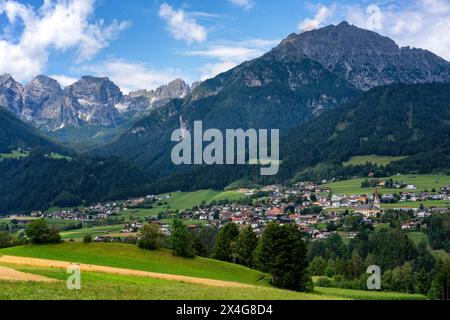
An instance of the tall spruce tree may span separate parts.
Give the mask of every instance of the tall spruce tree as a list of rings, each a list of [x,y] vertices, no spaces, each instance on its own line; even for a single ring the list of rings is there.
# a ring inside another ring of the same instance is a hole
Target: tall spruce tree
[[[174,219],[172,225],[171,231],[171,235],[169,239],[170,244],[173,251],[173,255],[176,256],[186,258],[193,258],[195,255],[195,251],[193,245],[193,238],[191,233],[187,229],[186,225],[179,219]]]
[[[250,226],[240,232],[235,245],[234,253],[236,260],[238,263],[248,267],[254,267],[254,253],[258,243],[258,239],[257,236]]]
[[[234,243],[237,239],[239,234],[239,228],[235,223],[230,223],[225,225],[218,235],[213,251],[212,256],[214,259],[231,262],[234,260],[233,251]]]
[[[258,244],[256,251],[256,259],[257,265],[261,271],[269,273],[272,277],[272,282],[275,286],[292,290],[301,291],[308,291],[312,289],[312,282],[310,277],[307,272],[306,246],[296,225],[287,225],[281,226],[271,221],[267,226]]]

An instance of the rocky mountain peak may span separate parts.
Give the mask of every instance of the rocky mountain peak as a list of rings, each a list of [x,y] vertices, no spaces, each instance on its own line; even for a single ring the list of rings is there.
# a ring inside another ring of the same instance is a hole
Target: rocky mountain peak
[[[337,25],[332,25],[316,30],[291,35],[282,41],[280,45],[271,51],[267,56],[280,60],[284,59],[297,60],[307,57],[320,63],[329,70],[338,74],[350,82],[359,89],[366,90],[376,86],[394,83],[419,83],[450,80],[450,63],[428,51],[408,48],[401,48],[391,39],[375,32],[359,28],[344,21]]]
[[[0,75],[0,107],[4,108],[8,110],[17,115],[21,114],[23,107],[23,101],[22,97],[23,93],[23,86],[19,82],[15,81],[13,77],[9,74]]]
[[[133,92],[126,96],[123,103],[116,105],[120,112],[144,113],[155,108],[161,107],[173,99],[183,98],[190,94],[192,89],[183,79],[175,79],[167,84],[159,87],[153,90],[141,90]]]
[[[24,106],[22,113],[22,117],[28,120],[32,120],[37,114],[41,113],[42,109],[44,108],[44,104],[50,100],[52,101],[58,97],[62,96],[63,92],[59,83],[55,80],[43,75],[39,75],[31,80],[24,88],[23,96]]]
[[[16,81],[14,79],[11,75],[12,74],[5,73],[7,74],[0,75],[0,86],[6,88],[13,88],[22,87],[22,85]]]
[[[83,102],[90,103],[110,104],[114,106],[114,105],[122,100],[123,95],[119,87],[106,77],[83,76],[80,80],[64,89],[67,95],[69,94],[80,100],[83,105]]]

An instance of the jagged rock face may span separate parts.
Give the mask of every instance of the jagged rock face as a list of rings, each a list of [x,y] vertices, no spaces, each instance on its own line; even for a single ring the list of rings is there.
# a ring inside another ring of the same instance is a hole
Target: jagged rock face
[[[346,21],[336,26],[332,25],[321,29],[300,34],[292,34],[277,47],[268,54],[280,60],[287,59],[297,60],[304,56],[317,61],[330,70],[346,79],[359,89],[366,90],[376,86],[397,83],[411,83],[442,82],[450,80],[450,63],[428,51],[419,49],[401,48],[392,40],[370,31],[351,26]]]
[[[17,115],[21,114],[23,107],[23,100],[22,95],[24,90],[22,85],[14,80],[10,74],[5,74],[0,76],[0,106],[8,110]]]
[[[22,111],[22,118],[28,121],[33,121],[33,119],[39,118],[39,117],[43,110],[45,104],[50,105],[61,96],[64,94],[59,83],[55,80],[45,76],[39,75],[33,79],[25,86],[23,94],[24,108]]]
[[[115,125],[118,119],[119,115],[115,105],[120,103],[123,98],[120,88],[107,78],[99,78],[88,76],[84,76],[79,81],[64,89],[64,94],[74,98],[77,104],[76,108],[78,117],[83,121],[93,124],[106,126]]]
[[[37,127],[49,131],[56,131],[68,126],[81,126],[86,124],[104,126],[116,126],[118,122],[128,116],[119,114],[131,111],[137,114],[162,106],[172,99],[186,97],[191,91],[189,85],[178,79],[166,85],[151,91],[143,90],[134,92],[127,96],[123,95],[119,87],[107,78],[100,78],[89,76],[85,76],[75,83],[63,90],[57,81],[41,74],[33,79],[24,87],[8,74],[0,76],[0,106],[5,108],[24,120],[32,123]]]
[[[144,113],[156,108],[161,107],[173,99],[183,98],[191,93],[191,87],[181,79],[176,79],[168,84],[160,87],[154,90],[146,91],[148,90],[140,90],[135,92],[131,92],[128,96],[126,96],[122,104],[116,105],[120,112]]]

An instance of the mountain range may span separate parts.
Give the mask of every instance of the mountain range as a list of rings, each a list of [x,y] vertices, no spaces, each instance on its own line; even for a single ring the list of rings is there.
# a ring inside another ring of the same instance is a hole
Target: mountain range
[[[231,128],[280,129],[283,136],[302,123],[311,121],[327,111],[361,96],[366,90],[382,85],[397,83],[415,84],[450,81],[450,63],[428,51],[398,47],[395,42],[374,32],[358,28],[344,22],[336,26],[329,26],[322,29],[291,35],[271,51],[259,58],[242,64],[231,70],[204,82],[197,87],[186,98],[173,100],[163,107],[153,110],[150,115],[136,122],[114,142],[98,149],[97,154],[104,156],[114,155],[126,158],[149,170],[157,172],[162,176],[184,169],[171,165],[170,156],[171,147],[170,136],[173,130],[180,126],[180,117],[186,128],[191,129],[194,120],[202,120],[204,128],[217,128],[222,130]]]
[[[120,131],[120,127],[124,127],[138,117],[146,114],[153,109],[160,107],[175,98],[183,98],[190,93],[191,87],[179,78],[154,90],[142,90],[125,95],[121,92],[120,88],[107,78],[84,76],[73,84],[63,89],[57,81],[44,75],[37,76],[25,85],[15,81],[11,75],[5,74],[0,76],[0,105],[20,118],[36,127],[42,132],[66,143],[73,143],[89,141],[96,138],[100,142],[106,139],[112,140]],[[194,82],[193,87],[198,84]]]
[[[46,192],[39,198],[40,208],[50,204],[62,192],[69,192],[81,201],[92,202],[94,198],[110,199],[139,194],[207,188],[223,188],[237,180],[246,179],[261,183],[290,182],[300,179],[316,180],[367,174],[374,171],[384,174],[417,172],[446,171],[450,162],[449,138],[450,134],[450,63],[428,51],[406,47],[401,49],[392,39],[343,23],[312,31],[290,35],[276,47],[259,58],[244,63],[211,79],[190,86],[180,79],[155,90],[143,90],[124,95],[118,86],[108,79],[85,76],[75,83],[63,89],[56,81],[45,76],[38,76],[23,87],[9,75],[0,76],[0,105],[6,108],[0,114],[0,149],[11,150],[18,147],[35,147],[61,148],[57,142],[39,136],[31,125],[60,142],[73,144],[93,141],[98,146],[81,155],[74,155],[69,165],[57,165],[50,159],[36,155],[20,160],[0,161],[5,181],[0,181],[0,190],[15,190],[4,200],[10,210],[23,193],[19,186],[35,171],[42,177],[52,177],[52,165],[59,168],[52,180],[64,186]],[[203,121],[203,129],[281,129],[281,165],[279,174],[272,178],[260,177],[256,166],[176,166],[171,162],[172,132],[182,127],[192,132],[194,121]],[[342,163],[352,156],[372,155],[399,156],[399,160],[381,168],[373,165],[344,167]],[[37,208],[31,204],[19,209]],[[77,181],[73,172],[84,178]],[[25,134],[18,134],[15,130],[24,130]],[[108,189],[100,186],[108,182]],[[93,191],[88,195],[84,189]]]

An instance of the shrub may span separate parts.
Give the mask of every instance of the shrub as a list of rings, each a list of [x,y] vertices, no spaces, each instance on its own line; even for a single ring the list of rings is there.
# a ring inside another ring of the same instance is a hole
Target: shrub
[[[26,233],[28,237],[33,244],[56,244],[61,242],[61,237],[56,229],[48,226],[47,222],[43,219],[39,219],[31,222],[27,224],[26,229]]]
[[[150,223],[143,226],[139,232],[139,237],[137,243],[140,248],[148,250],[155,250],[159,248],[160,244],[160,240],[162,235],[159,226],[155,224]]]

